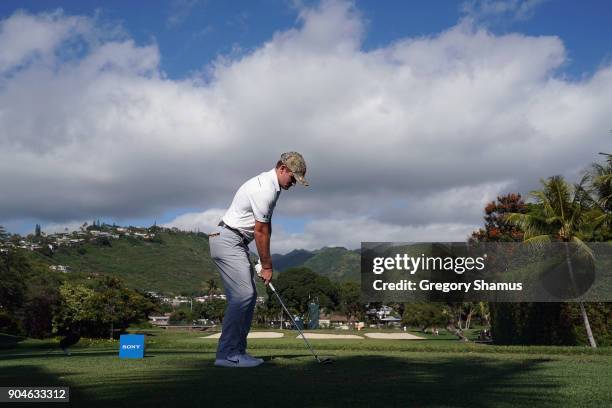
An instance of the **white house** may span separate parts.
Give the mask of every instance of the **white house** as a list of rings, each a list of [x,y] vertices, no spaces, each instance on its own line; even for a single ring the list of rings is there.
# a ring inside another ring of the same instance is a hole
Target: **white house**
[[[51,265],[48,267],[52,270],[59,271],[64,273],[68,273],[69,272],[71,268],[69,266],[61,265]]]
[[[162,326],[167,326],[169,321],[170,314],[165,314],[167,315],[159,316],[149,316],[149,320],[153,325]]]

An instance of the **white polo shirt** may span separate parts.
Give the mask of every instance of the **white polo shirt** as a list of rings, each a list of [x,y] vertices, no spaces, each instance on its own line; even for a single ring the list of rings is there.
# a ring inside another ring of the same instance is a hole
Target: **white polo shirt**
[[[272,169],[248,180],[237,191],[229,208],[226,212],[222,219],[227,226],[237,229],[247,238],[251,241],[254,237],[255,220],[265,223],[271,223],[272,214],[281,191],[275,169]]]

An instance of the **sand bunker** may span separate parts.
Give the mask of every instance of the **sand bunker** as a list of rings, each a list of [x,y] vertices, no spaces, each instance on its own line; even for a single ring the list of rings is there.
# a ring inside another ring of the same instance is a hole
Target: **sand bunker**
[[[423,338],[412,334],[406,333],[365,333],[366,337],[374,339],[383,339],[396,340],[400,339],[409,340],[421,340],[425,338]]]
[[[248,338],[252,339],[257,338],[268,338],[266,339],[275,338],[281,338],[285,335],[284,334],[279,332],[250,332],[247,337]],[[217,333],[207,336],[201,337],[199,338],[216,339],[220,338],[221,334],[222,333]]]
[[[366,338],[376,339],[399,340],[422,340],[424,338],[408,333],[365,333]],[[350,334],[338,334],[316,333],[304,333],[307,339],[365,339],[362,336]],[[281,338],[285,335],[280,332],[251,332],[247,335],[249,339],[266,339]],[[214,339],[218,339],[222,333],[216,333],[208,336],[201,337],[199,338]],[[301,339],[301,335],[297,334],[296,338]]]
[[[307,339],[363,339],[363,337],[356,335],[338,335],[334,334],[314,333],[304,333],[304,334]],[[301,335],[298,335],[296,338],[302,339]]]

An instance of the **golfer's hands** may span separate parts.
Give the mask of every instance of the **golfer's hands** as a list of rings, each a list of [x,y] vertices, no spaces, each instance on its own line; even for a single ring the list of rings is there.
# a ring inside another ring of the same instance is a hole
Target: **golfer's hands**
[[[255,266],[255,270],[258,276],[263,280],[264,280],[265,285],[269,285],[268,284],[272,279],[272,268],[263,268],[262,263],[261,265],[261,260],[258,260],[257,264]]]
[[[273,272],[272,268],[262,268],[260,276],[263,280],[265,285],[268,285],[272,279]]]

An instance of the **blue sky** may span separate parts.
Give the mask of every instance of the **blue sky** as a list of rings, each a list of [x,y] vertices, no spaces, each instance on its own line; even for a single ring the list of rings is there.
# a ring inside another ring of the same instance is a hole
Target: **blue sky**
[[[146,1],[91,0],[86,1],[4,1],[0,3],[0,15],[7,18],[19,8],[34,13],[62,9],[67,14],[95,16],[113,24],[120,23],[131,37],[141,44],[156,42],[162,54],[161,67],[172,78],[180,78],[205,66],[219,55],[231,54],[236,47],[247,51],[270,39],[275,32],[294,26],[299,11],[294,2],[287,0],[235,1],[204,0]],[[551,0],[539,2],[527,17],[518,20],[508,13],[495,16],[485,15],[481,20],[494,33],[518,32],[530,35],[554,35],[561,38],[569,52],[570,62],[563,68],[563,72],[575,79],[592,74],[595,68],[612,57],[610,43],[612,36],[612,7],[608,2],[599,0],[592,1]],[[449,28],[466,15],[462,10],[462,2],[445,0],[431,1],[369,1],[355,2],[368,23],[363,45],[365,50],[388,45],[400,38],[432,35]],[[300,4],[312,5],[318,2],[304,1]]]
[[[360,240],[460,240],[481,224],[483,205],[499,194],[516,191],[526,195],[544,177],[560,173],[571,179],[597,158],[596,151],[611,150],[609,113],[612,102],[612,7],[605,1],[526,0],[436,1],[232,1],[198,0],[129,2],[121,1],[46,1],[0,1],[0,125],[6,130],[0,137],[0,170],[10,176],[0,179],[0,224],[12,232],[30,233],[37,222],[50,231],[96,219],[111,223],[139,225],[162,224],[206,232],[227,207],[236,188],[255,173],[270,169],[282,151],[300,150],[308,161],[312,188],[283,193],[274,218],[277,251],[335,245],[358,247]]]

